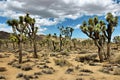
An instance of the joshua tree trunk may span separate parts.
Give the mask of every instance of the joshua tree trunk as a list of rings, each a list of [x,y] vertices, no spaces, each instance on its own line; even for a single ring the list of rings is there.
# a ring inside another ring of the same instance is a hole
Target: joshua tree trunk
[[[101,62],[103,62],[104,59],[103,58],[102,48],[98,47],[98,53],[100,61]]]
[[[104,46],[100,45],[102,43],[98,44],[100,43],[96,40],[94,40],[95,43],[98,48],[98,55],[101,63],[102,61],[103,63],[104,58],[103,57],[103,52],[104,54],[103,50],[104,51],[102,47]]]
[[[107,48],[107,57],[109,60],[110,54],[110,39],[108,39]]]
[[[50,41],[48,39],[47,44],[49,50],[50,48]]]
[[[13,41],[12,45],[13,43],[13,49],[15,49],[15,43]]]
[[[18,42],[19,54],[19,63],[22,63],[22,45],[21,41]]]
[[[62,37],[60,35],[60,52],[62,49]]]
[[[20,34],[18,38],[19,42],[18,42],[19,54],[19,63],[22,63],[22,34]]]
[[[52,41],[53,47],[54,52],[56,48],[55,43],[56,42]]]
[[[37,46],[36,41],[35,39],[33,42],[34,51],[34,55],[33,53],[34,58],[38,58],[37,52],[37,48],[36,44]]]
[[[76,48],[76,44],[77,43],[73,42],[74,46],[74,50]]]

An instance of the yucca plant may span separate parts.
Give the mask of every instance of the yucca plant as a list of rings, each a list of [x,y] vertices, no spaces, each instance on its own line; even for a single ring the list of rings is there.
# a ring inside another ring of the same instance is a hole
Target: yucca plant
[[[106,35],[107,41],[107,57],[109,58],[111,54],[110,51],[110,46],[112,34],[115,28],[118,24],[118,17],[113,15],[111,14],[113,13],[108,13],[106,17],[107,24],[107,28],[104,32],[103,30],[105,37]]]
[[[26,17],[25,15],[23,20],[25,23],[25,35],[26,33],[32,42],[33,44],[34,53],[33,56],[34,58],[38,58],[37,51],[36,37],[37,31],[38,33],[38,27],[35,26],[35,21],[36,23],[35,19],[30,17],[28,13],[27,12]]]
[[[17,38],[18,42],[19,56],[19,63],[22,63],[22,44],[23,38],[22,37],[24,34],[25,26],[23,22],[23,16],[20,16],[19,19],[12,19],[7,21],[7,24],[10,26],[12,26],[13,34],[16,38]]]
[[[107,30],[106,29],[106,25],[104,21],[100,20],[98,20],[98,17],[93,17],[95,18],[90,18],[87,23],[85,20],[80,27],[81,31],[87,35],[89,37],[94,40],[95,45],[98,47],[98,53],[100,61],[101,62],[103,62],[104,58],[103,55],[104,51],[103,53],[104,49],[103,51],[103,45],[105,41],[105,37],[103,33],[103,31]]]

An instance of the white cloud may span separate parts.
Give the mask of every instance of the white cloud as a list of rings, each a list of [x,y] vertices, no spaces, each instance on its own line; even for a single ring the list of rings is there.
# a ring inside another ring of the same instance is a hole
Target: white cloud
[[[79,24],[75,26],[74,29],[79,29],[81,25],[82,24]]]
[[[36,20],[36,24],[40,25],[41,26],[47,26],[54,25],[58,23],[58,21],[56,20],[53,21],[48,19],[47,17],[47,19],[45,18],[39,19],[41,18],[37,18]]]
[[[38,34],[43,34],[45,33],[43,32],[47,30],[47,28],[43,28],[39,27],[37,35]]]
[[[11,32],[12,32],[12,28],[7,26],[8,25],[4,23],[0,23],[0,31]]]
[[[77,14],[78,16],[79,18],[80,14],[79,16],[78,14],[83,13],[88,14],[86,15],[93,14],[103,14],[109,11],[114,11],[118,10],[120,6],[119,4],[115,4],[112,0],[36,0],[38,1],[34,0],[8,0],[10,1],[6,2],[7,8],[11,10],[25,12],[27,11],[30,12],[30,13],[36,15],[34,14],[40,15],[40,16],[45,18],[48,17],[46,18],[53,17],[57,17],[59,18],[63,16],[73,15]]]
[[[0,15],[3,16],[12,18],[16,18],[21,15],[22,15],[27,12],[29,12],[32,16],[37,17],[36,21],[38,25],[42,26],[46,26],[55,25],[60,22],[63,21],[64,21],[65,18],[76,19],[82,16],[83,15],[104,15],[109,12],[115,13],[115,15],[120,15],[120,4],[116,4],[113,0],[8,0],[5,2],[6,1],[1,1],[0,4],[3,7],[0,7]],[[54,20],[50,20],[49,18],[55,18]]]

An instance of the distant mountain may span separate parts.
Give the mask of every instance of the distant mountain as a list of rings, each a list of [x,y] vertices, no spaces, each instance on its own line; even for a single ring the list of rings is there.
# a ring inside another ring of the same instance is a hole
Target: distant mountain
[[[2,31],[0,31],[0,39],[8,39],[10,35],[10,33]]]

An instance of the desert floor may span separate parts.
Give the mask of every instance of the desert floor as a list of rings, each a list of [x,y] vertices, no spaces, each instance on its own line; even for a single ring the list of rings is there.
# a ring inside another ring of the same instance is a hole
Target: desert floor
[[[79,62],[75,61],[75,57],[78,56],[83,55],[85,54],[77,54],[77,52],[70,52],[72,53],[68,56],[62,56],[62,58],[67,60],[70,64],[65,66],[60,66],[55,64],[54,60],[57,59],[61,58],[61,56],[60,55],[56,57],[54,56],[50,56],[48,55],[44,56],[41,54],[45,52],[49,53],[53,53],[48,51],[48,52],[44,50],[45,51],[41,51],[37,53],[40,54],[41,58],[40,56],[39,59],[36,59],[32,58],[32,54],[28,54],[27,52],[23,52],[27,55],[24,55],[23,59],[24,63],[22,64],[20,64],[20,66],[32,66],[32,70],[25,71],[20,68],[16,68],[13,64],[11,65],[9,65],[7,64],[13,61],[14,61],[14,65],[16,64],[16,66],[19,65],[18,62],[16,57],[14,57],[18,54],[14,52],[15,53],[4,52],[0,52],[0,54],[2,57],[0,59],[0,67],[5,68],[5,70],[1,71],[0,72],[0,77],[5,77],[5,79],[0,79],[1,80],[120,80],[120,75],[116,75],[104,73],[99,71],[102,67],[102,66],[108,64],[109,66],[108,62],[104,62],[102,63],[98,62],[94,63],[97,65],[93,66],[92,66],[84,62],[84,63]],[[21,73],[25,75],[34,76],[30,79],[25,78],[21,77],[17,77],[19,73],[20,75]],[[48,69],[48,73],[43,71],[44,70],[48,68],[48,67],[51,67],[51,71],[49,74],[49,69]],[[79,71],[83,69],[86,69],[91,71],[92,72],[87,71],[89,72]],[[39,73],[39,72],[41,73],[36,75],[38,76],[33,75],[36,73]],[[47,67],[47,68],[45,67],[46,65]],[[116,52],[119,53],[120,53],[120,52]]]

